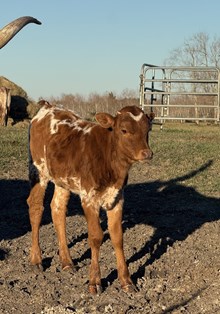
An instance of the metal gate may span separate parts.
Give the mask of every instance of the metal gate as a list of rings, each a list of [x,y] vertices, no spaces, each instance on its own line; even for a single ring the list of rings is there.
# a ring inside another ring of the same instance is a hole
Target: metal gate
[[[144,111],[149,110],[155,112],[155,119],[160,120],[161,123],[167,120],[211,121],[219,122],[220,110],[220,73],[218,68],[214,67],[188,67],[158,66],[147,64],[143,64],[141,68],[140,81],[140,106]]]

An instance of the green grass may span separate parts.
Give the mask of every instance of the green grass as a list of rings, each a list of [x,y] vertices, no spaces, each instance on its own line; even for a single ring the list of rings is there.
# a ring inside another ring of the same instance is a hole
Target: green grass
[[[167,123],[164,126],[162,131],[158,125],[154,125],[150,137],[150,145],[154,153],[154,157],[149,166],[149,171],[147,180],[153,181],[158,180],[163,181],[176,180],[181,184],[195,188],[197,191],[207,196],[220,197],[220,125],[207,125],[203,124],[197,125],[193,124]],[[28,147],[27,143],[28,133],[28,125],[16,126],[0,127],[0,178],[11,179],[28,179]]]
[[[174,124],[170,123],[164,125],[163,130],[160,130],[159,126],[153,126],[153,130],[150,137],[151,147],[154,152],[154,159],[152,165],[153,170],[150,177],[154,180],[158,179],[166,181],[180,177],[179,182],[188,186],[192,186],[200,192],[209,196],[220,196],[220,129],[219,125],[206,125],[202,124],[198,125],[192,124]]]
[[[0,127],[0,178],[4,178],[8,179],[12,178],[21,179],[27,179],[28,171],[27,173],[28,161],[28,129],[27,125],[23,126],[24,127],[16,126]]]

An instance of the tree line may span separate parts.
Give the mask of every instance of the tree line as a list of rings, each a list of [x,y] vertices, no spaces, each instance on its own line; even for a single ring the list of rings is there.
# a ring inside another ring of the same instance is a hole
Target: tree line
[[[133,105],[139,106],[139,102],[138,91],[133,90],[129,89],[125,89],[120,95],[116,95],[112,92],[107,92],[103,94],[91,93],[88,97],[78,94],[63,94],[59,97],[56,98],[52,97],[49,100],[52,104],[66,108],[74,111],[80,116],[92,120],[96,112],[107,112],[113,115],[119,110],[123,107]]]
[[[162,65],[167,66],[188,66],[192,67],[199,66],[212,67],[220,68],[220,38],[215,36],[211,37],[207,33],[199,32],[184,40],[181,46],[173,49]],[[138,90],[130,90],[126,89],[121,94],[116,96],[113,92],[107,92],[101,95],[97,93],[91,93],[88,97],[78,94],[63,94],[59,97],[56,98],[52,97],[49,101],[56,105],[60,105],[73,110],[77,112],[80,116],[92,119],[96,112],[106,111],[113,114],[122,107],[129,105],[139,105],[139,94]],[[196,75],[201,77],[193,77],[193,79],[203,79],[202,74],[205,78],[214,79],[219,79],[213,76],[217,74],[213,72],[199,73],[190,73],[187,75]],[[215,92],[216,86],[201,84],[196,87],[205,92],[206,93]],[[182,100],[183,103],[189,103],[190,100],[187,97]],[[192,84],[190,88],[195,91],[195,86]],[[184,84],[180,88],[185,89]],[[201,101],[198,97],[197,102]],[[178,98],[178,102],[182,101]],[[204,97],[203,100],[207,101]]]

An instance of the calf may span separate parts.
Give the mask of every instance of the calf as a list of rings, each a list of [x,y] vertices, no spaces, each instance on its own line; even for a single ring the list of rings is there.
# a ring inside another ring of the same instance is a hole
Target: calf
[[[151,127],[152,117],[147,115],[139,108],[135,106],[129,106],[122,109],[114,117],[107,113],[99,113],[95,116],[97,123],[89,122],[81,119],[71,111],[57,108],[45,101],[41,101],[42,108],[33,119],[30,126],[30,179],[32,188],[28,197],[29,213],[32,230],[32,244],[30,258],[31,264],[41,268],[42,259],[39,243],[39,231],[43,210],[43,200],[48,182],[52,181],[55,185],[54,194],[51,202],[52,218],[58,238],[60,259],[63,269],[70,269],[73,265],[67,245],[66,232],[66,214],[68,201],[71,192],[78,194],[87,220],[89,244],[91,248],[91,262],[89,280],[89,291],[94,294],[101,291],[101,277],[99,263],[99,252],[103,237],[103,232],[100,225],[99,216],[100,208],[106,210],[108,221],[108,228],[116,256],[118,276],[122,288],[126,291],[132,290],[133,286],[125,260],[123,248],[122,216],[123,196],[123,189],[126,183],[129,169],[134,162],[153,158],[148,143],[148,134]]]
[[[0,117],[1,125],[3,126],[7,126],[8,119],[10,108],[11,100],[11,96],[10,89],[7,88],[3,86],[1,87],[0,88]]]

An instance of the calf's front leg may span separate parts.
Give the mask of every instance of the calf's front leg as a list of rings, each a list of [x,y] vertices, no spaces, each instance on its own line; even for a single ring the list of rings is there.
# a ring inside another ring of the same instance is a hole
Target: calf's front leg
[[[87,222],[88,228],[88,237],[89,243],[91,250],[91,261],[89,279],[89,292],[92,294],[96,294],[101,292],[102,291],[101,282],[101,275],[99,263],[99,257],[100,247],[102,243],[103,237],[103,233],[102,229],[100,225],[99,214],[99,209],[91,207],[84,202],[82,204]]]
[[[126,263],[125,258],[123,247],[123,240],[122,219],[122,214],[123,200],[121,199],[118,203],[112,210],[108,210],[107,212],[108,222],[108,227],[112,243],[115,251],[117,264],[118,276],[122,289],[126,292],[132,292],[136,289],[135,288],[130,277],[129,271]]]

